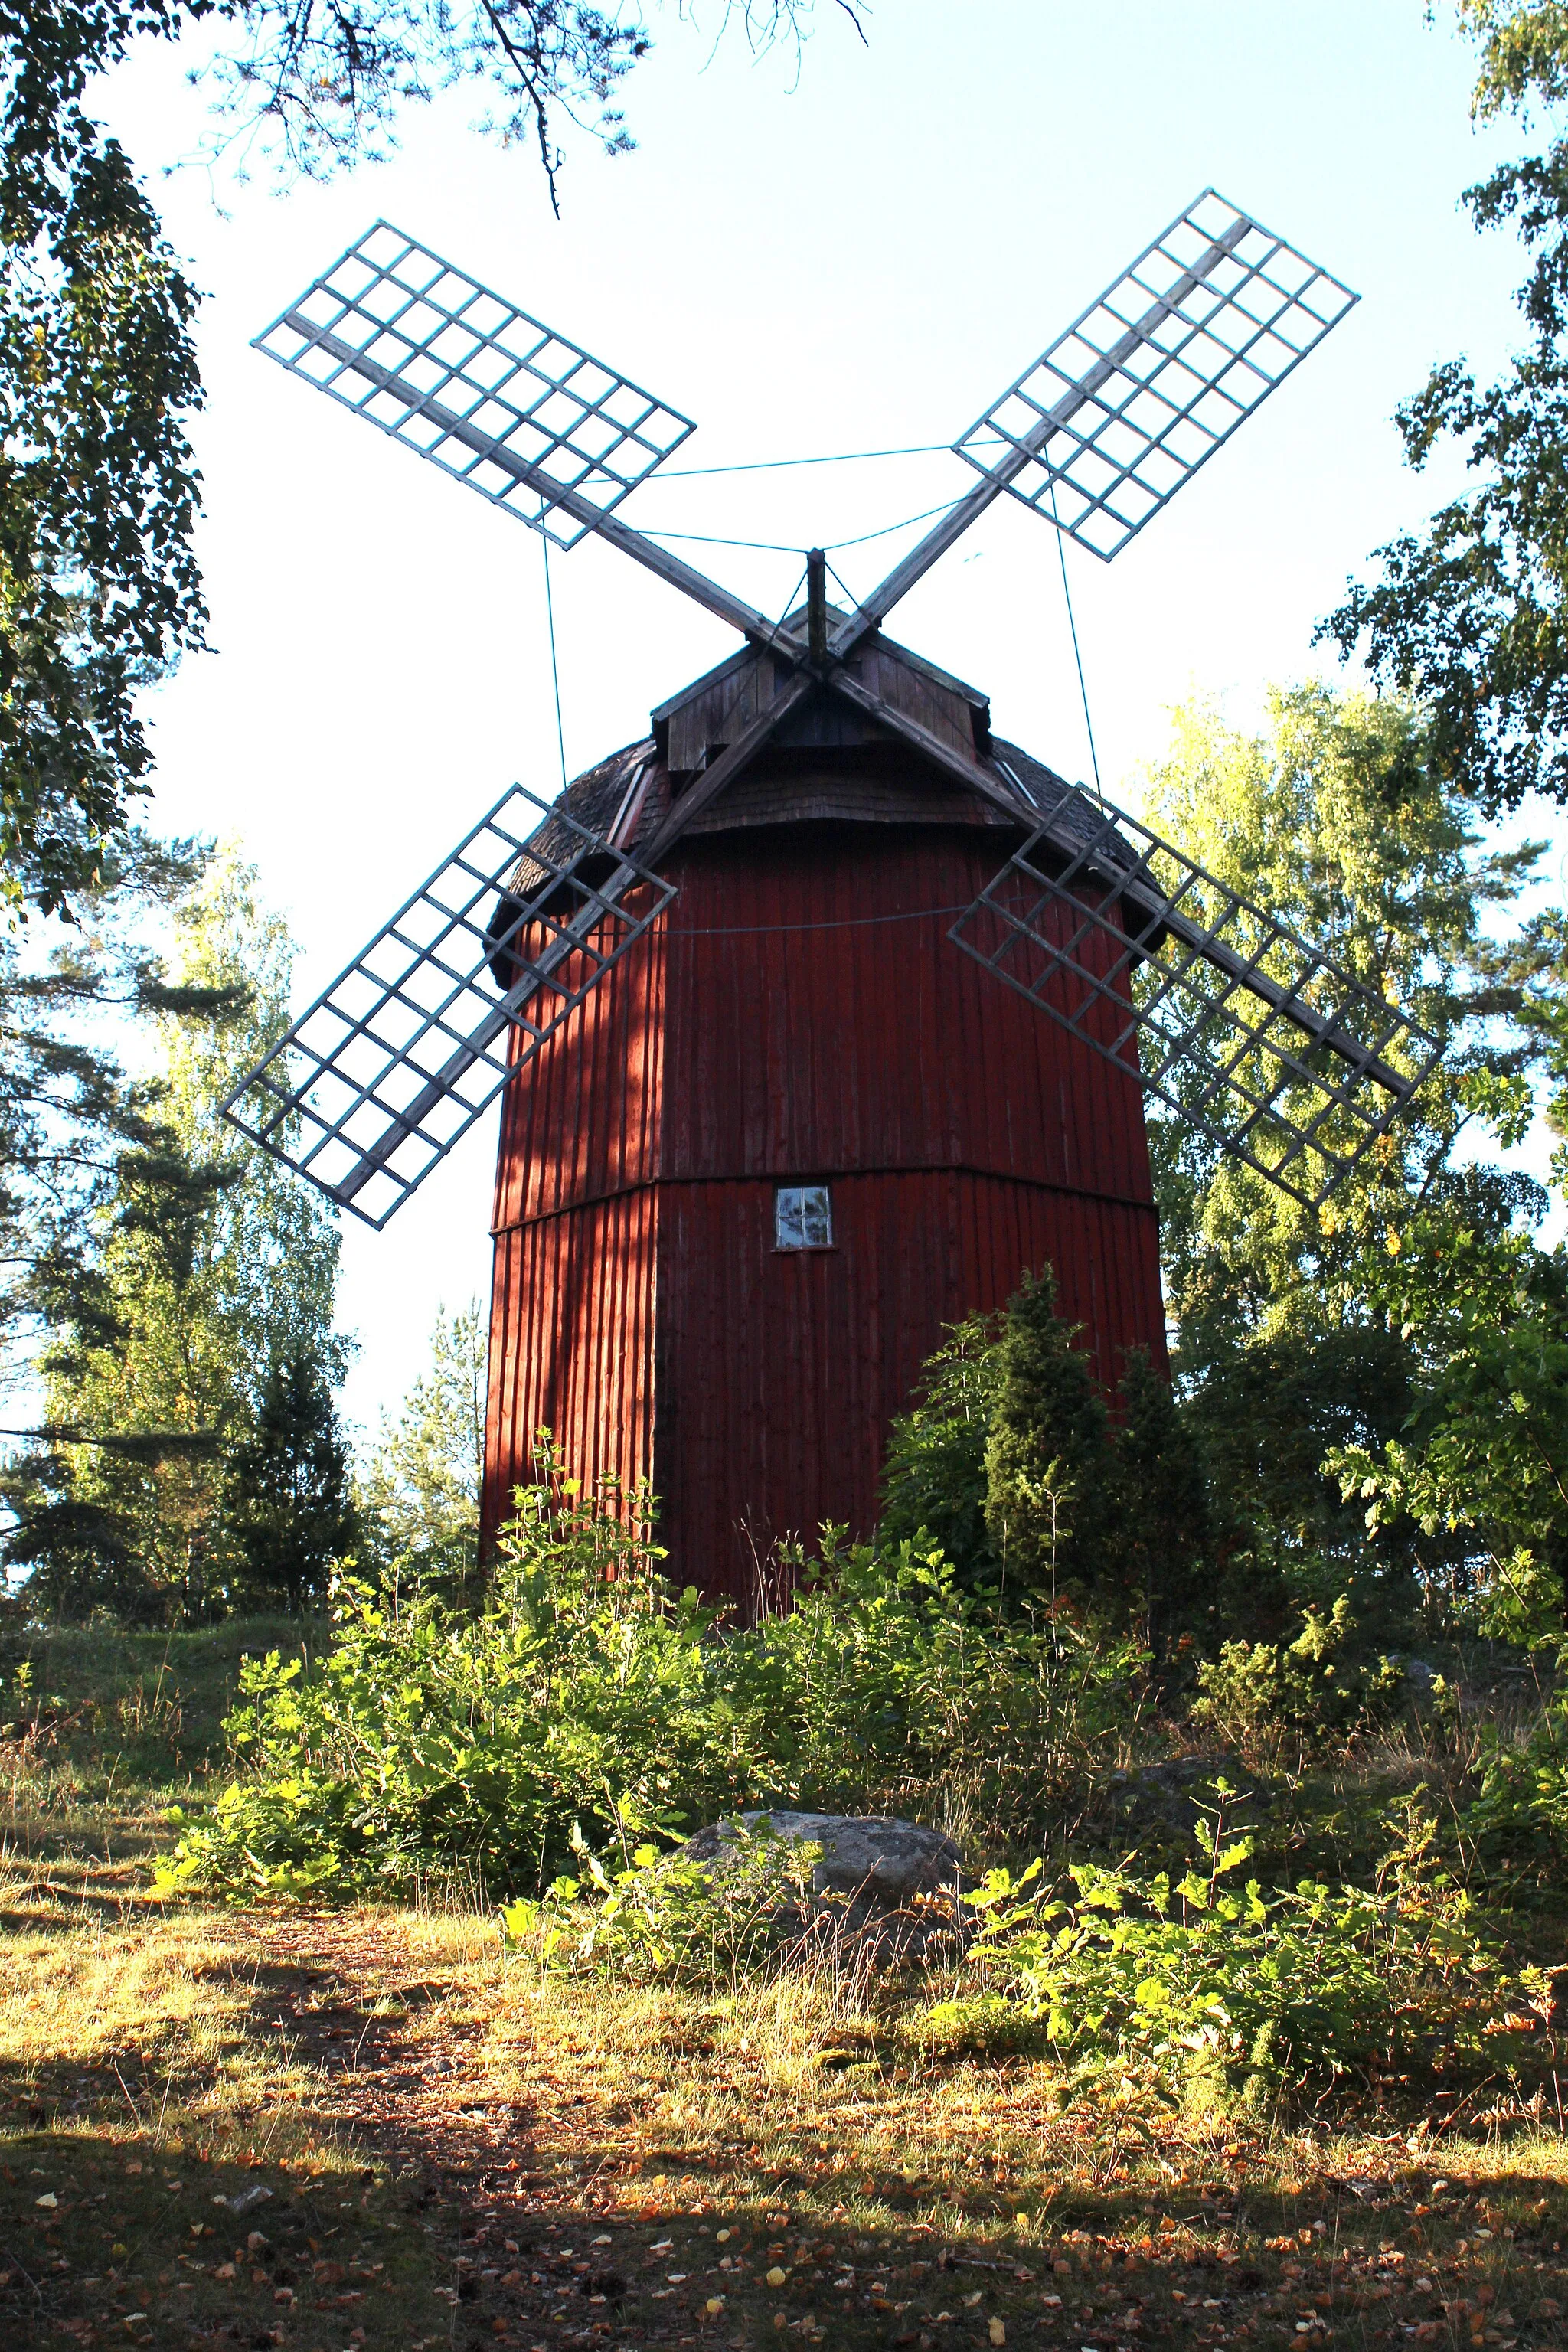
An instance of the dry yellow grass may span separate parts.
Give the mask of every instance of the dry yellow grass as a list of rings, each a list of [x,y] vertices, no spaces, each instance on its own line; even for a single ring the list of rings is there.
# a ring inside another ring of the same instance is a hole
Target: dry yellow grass
[[[551,1979],[504,1953],[489,1922],[462,1912],[238,1915],[153,1903],[127,1859],[12,1862],[0,1886],[1,2336],[10,2344],[280,2345],[297,2352],[424,2346],[822,2342],[833,2346],[1347,2344],[1560,2345],[1568,2165],[1555,2134],[1426,2147],[1419,2135],[1342,2136],[1152,2116],[1136,2097],[1071,2101],[1048,2065],[924,2063],[821,1984],[795,1981],[709,2000]]]
[[[12,1760],[10,1823],[0,1821],[0,2344],[342,2352],[779,2345],[938,2347],[1334,2345],[1544,2347],[1567,2344],[1568,2158],[1563,2139],[1508,2106],[1472,2141],[1374,2120],[1354,2132],[1159,2110],[1132,2084],[1079,2096],[1049,2063],[938,2062],[833,1982],[798,1978],[710,1998],[542,1977],[468,1907],[241,1915],[149,1895],[162,1808],[221,1746],[216,1730],[243,1636],[224,1628],[222,1656],[191,1650],[191,1680],[171,1699],[162,1663],[121,1636],[95,1668],[103,1695],[97,1740]],[[91,1682],[76,1653],[60,1685]]]

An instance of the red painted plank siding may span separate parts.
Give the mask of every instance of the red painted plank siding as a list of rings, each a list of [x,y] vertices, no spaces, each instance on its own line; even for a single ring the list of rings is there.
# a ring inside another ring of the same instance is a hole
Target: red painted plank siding
[[[1004,1304],[1025,1269],[1050,1261],[1060,1275],[1063,1313],[1082,1325],[1106,1386],[1120,1375],[1119,1349],[1139,1342],[1163,1356],[1154,1212],[1115,1205],[1009,1180],[946,1171],[840,1178],[833,1183],[834,1250],[785,1254],[773,1250],[773,1184],[763,1180],[660,1186],[656,1475],[682,1575],[710,1591],[750,1599],[753,1559],[783,1534],[808,1535],[828,1517],[864,1536],[873,1524],[888,1428],[947,1323]]]
[[[871,1523],[888,1425],[947,1321],[1004,1301],[1025,1268],[1050,1259],[1107,1385],[1129,1344],[1163,1353],[1163,1318],[1147,1150],[1138,1086],[952,946],[946,929],[996,867],[1000,846],[975,831],[800,824],[684,843],[669,873],[681,887],[657,931],[623,961],[507,1090],[498,1169],[486,1517],[527,1468],[531,1432],[548,1423],[578,1474],[655,1477],[675,1572],[711,1592],[750,1596],[753,1551],[830,1517],[863,1534]],[[821,1255],[773,1251],[773,1183],[830,1180],[837,1247]]]
[[[560,1453],[575,1475],[616,1476],[627,1488],[650,1474],[652,1460],[656,1194],[646,1187],[605,1202],[537,1219],[498,1235],[494,1260],[484,1514],[489,1530],[505,1516],[512,1488],[528,1476],[534,1434],[549,1427]]]

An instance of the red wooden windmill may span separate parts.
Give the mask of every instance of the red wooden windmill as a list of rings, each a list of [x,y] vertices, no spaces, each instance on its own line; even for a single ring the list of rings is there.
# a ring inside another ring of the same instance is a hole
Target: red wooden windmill
[[[653,713],[650,734],[577,780],[551,809],[514,788],[236,1090],[228,1116],[342,1204],[379,1227],[501,1090],[486,1491],[492,1522],[546,1425],[578,1473],[652,1480],[677,1574],[743,1601],[773,1538],[831,1519],[869,1525],[887,1427],[947,1321],[1003,1302],[1025,1268],[1049,1258],[1108,1385],[1127,1346],[1163,1347],[1143,1093],[1307,1202],[1322,1199],[1396,1113],[1434,1058],[1433,1040],[1142,826],[992,734],[987,698],[884,635],[892,607],[1004,490],[1109,561],[1345,312],[1355,297],[1212,190],[1195,201],[954,446],[980,477],[872,594],[847,612],[828,605],[821,551],[807,554],[805,604],[775,621],[622,522],[614,509],[691,430],[690,422],[382,223],[258,339],[262,349],[565,546],[592,530],[736,626],[743,649]]]

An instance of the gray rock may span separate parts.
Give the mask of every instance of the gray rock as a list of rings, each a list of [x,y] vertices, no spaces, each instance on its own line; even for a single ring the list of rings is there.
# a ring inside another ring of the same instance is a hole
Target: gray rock
[[[973,1937],[975,1916],[963,1899],[965,1888],[973,1884],[951,1837],[905,1820],[773,1810],[745,1812],[706,1826],[688,1840],[683,1850],[691,1859],[721,1867],[757,1835],[820,1845],[823,1852],[813,1866],[807,1906],[780,1908],[780,1937],[806,1935],[855,1948],[879,1967],[898,1960],[951,1957]]]
[[[1216,1757],[1187,1757],[1111,1773],[1105,1789],[1114,1823],[1113,1837],[1149,1847],[1187,1843],[1200,1817],[1213,1820],[1218,1812],[1227,1833],[1255,1825],[1264,1790],[1258,1775],[1247,1771],[1237,1757],[1223,1754]],[[1214,1792],[1215,1782],[1222,1778],[1235,1793],[1221,1805]]]

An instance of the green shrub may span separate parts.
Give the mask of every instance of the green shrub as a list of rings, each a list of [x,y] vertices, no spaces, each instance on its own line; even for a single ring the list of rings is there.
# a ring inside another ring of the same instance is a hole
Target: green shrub
[[[1129,1351],[1112,1410],[1099,1393],[1079,1329],[1058,1316],[1056,1276],[1048,1265],[1025,1278],[1003,1312],[954,1324],[924,1368],[912,1408],[892,1423],[884,1477],[883,1536],[940,1545],[963,1586],[993,1593],[1013,1610],[1063,1605],[1139,1625],[1151,1646],[1161,1648],[1206,1604],[1212,1531],[1206,1476],[1188,1416],[1142,1350]]]
[[[1019,1879],[998,1870],[972,1898],[990,1917],[970,1961],[1000,1984],[1005,2000],[1040,2030],[1054,2056],[1070,2069],[1094,2074],[1112,2066],[1137,2070],[1175,2098],[1218,2084],[1255,2099],[1289,2086],[1350,2075],[1369,2079],[1401,2071],[1433,2033],[1478,2048],[1508,1989],[1469,1925],[1463,1893],[1420,1864],[1418,1841],[1371,1891],[1305,1882],[1292,1891],[1266,1894],[1257,1879],[1234,1883],[1251,1849],[1246,1838],[1225,1842],[1217,1820],[1201,1825],[1202,1864],[1176,1881],[1079,1864],[1056,1891],[1029,1890],[1037,1864]]]
[[[750,1629],[727,1627],[690,1592],[671,1593],[640,1507],[623,1524],[604,1496],[545,1487],[521,1491],[484,1610],[470,1617],[430,1592],[409,1604],[358,1583],[341,1591],[331,1649],[310,1665],[273,1653],[247,1664],[229,1732],[243,1771],[205,1812],[184,1816],[163,1885],[216,1887],[234,1896],[405,1895],[433,1870],[463,1870],[496,1899],[543,1889],[580,1848],[611,1852],[625,1836],[667,1835],[755,1805],[912,1814],[1005,1840],[1033,1841],[1136,1710],[1141,1654],[1132,1645],[1001,1622],[983,1600],[959,1592],[941,1554],[846,1545],[829,1533],[791,1612]]]
[[[1037,2056],[1051,2051],[1047,2022],[1021,2001],[996,1991],[941,2000],[914,2011],[905,2025],[902,2038],[931,2056],[946,2060],[970,2058],[986,2063],[1008,2056]]]
[[[1370,1706],[1400,1687],[1399,1669],[1385,1659],[1359,1664],[1350,1652],[1355,1630],[1347,1598],[1336,1599],[1327,1617],[1310,1605],[1303,1612],[1303,1631],[1290,1643],[1228,1642],[1216,1658],[1198,1666],[1199,1695],[1191,1716],[1249,1755],[1289,1742],[1304,1753],[1349,1737],[1363,1724]]]
[[[770,1972],[787,1961],[799,1939],[820,1844],[781,1838],[765,1819],[752,1827],[737,1819],[730,1824],[732,1841],[721,1860],[702,1861],[643,1843],[615,1871],[582,1844],[580,1874],[557,1878],[542,1903],[521,1900],[502,1906],[500,1916],[508,1947],[528,1945],[544,1968],[562,1967],[638,1983],[673,1983],[708,1990]]]
[[[1531,1868],[1558,1886],[1568,1862],[1568,1692],[1559,1691],[1550,1697],[1521,1744],[1511,1740],[1492,1723],[1481,1726],[1480,1791],[1464,1815],[1464,1829],[1476,1842],[1484,1862]]]

